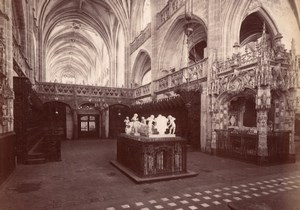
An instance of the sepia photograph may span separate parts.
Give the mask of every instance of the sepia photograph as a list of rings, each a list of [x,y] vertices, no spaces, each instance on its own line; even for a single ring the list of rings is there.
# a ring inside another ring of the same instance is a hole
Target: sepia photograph
[[[0,0],[0,210],[204,210],[300,210],[300,0]]]

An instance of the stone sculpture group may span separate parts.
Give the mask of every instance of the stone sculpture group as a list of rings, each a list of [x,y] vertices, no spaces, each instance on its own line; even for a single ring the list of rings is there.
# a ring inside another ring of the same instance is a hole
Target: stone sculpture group
[[[141,135],[146,136],[154,136],[158,137],[169,136],[175,136],[176,129],[175,118],[170,115],[166,117],[160,114],[156,117],[152,114],[149,118],[141,117],[141,121],[139,121],[138,116],[139,115],[135,113],[131,119],[127,116],[124,121],[125,125],[125,133],[128,134],[137,136]],[[166,134],[167,129],[168,133]]]

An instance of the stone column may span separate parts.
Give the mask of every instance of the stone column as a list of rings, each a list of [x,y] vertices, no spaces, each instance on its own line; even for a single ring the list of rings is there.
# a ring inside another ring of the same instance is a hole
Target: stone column
[[[159,35],[157,31],[157,17],[156,15],[159,10],[159,7],[162,2],[161,0],[157,0],[153,1],[150,1],[151,9],[151,37],[150,37],[152,45],[151,44],[152,47],[151,52],[152,50],[151,59],[151,90],[151,94],[154,100],[156,96],[155,93],[155,84],[153,81],[157,79],[158,79],[159,71],[158,67],[159,65],[158,50],[159,48],[158,43]]]
[[[258,164],[263,164],[268,161],[268,148],[267,141],[268,127],[267,123],[268,119],[268,113],[269,109],[271,106],[271,95],[270,90],[269,88],[265,88],[259,87],[258,90],[256,98],[257,119],[258,139],[258,148],[257,152],[258,160],[257,158]]]
[[[110,86],[113,87],[117,85],[117,66],[116,61],[117,63],[116,57],[117,53],[116,50],[116,46],[114,46],[112,50],[111,58],[110,61],[111,59],[110,72],[110,78],[109,76],[110,80]]]
[[[268,128],[267,123],[268,115],[268,111],[264,109],[261,109],[257,111],[257,119],[258,137],[258,150],[257,154],[259,159],[258,161],[261,163],[267,161],[268,154],[267,139],[267,130]]]
[[[107,108],[101,111],[101,113],[102,116],[101,117],[103,125],[101,126],[104,130],[101,131],[102,138],[105,137],[103,138],[108,138],[109,136],[109,108]]]
[[[207,85],[208,84],[203,83],[201,96],[200,103],[201,108],[200,109],[200,123],[201,135],[200,137],[201,151],[205,153],[207,141],[207,133],[209,133],[211,132],[209,128],[210,128],[207,124],[209,118],[208,105]]]
[[[78,139],[79,130],[78,127],[78,115],[77,110],[73,109],[72,111],[73,115],[73,138],[74,140]]]
[[[101,138],[102,137],[102,133],[101,129],[102,125],[102,118],[101,111],[99,111],[98,118],[98,130],[99,128],[98,137]]]
[[[289,142],[289,162],[295,162],[295,141],[294,143],[295,137],[295,113],[297,104],[296,91],[297,90],[291,90],[287,98],[288,106],[286,111],[285,122],[286,120],[285,130],[286,130],[290,131]]]
[[[289,129],[291,132],[289,138],[289,162],[295,162],[295,141],[294,143],[295,137],[295,111],[291,110],[289,113],[290,125],[290,129]]]
[[[106,112],[106,116],[105,121],[106,126],[105,135],[107,139],[109,136],[109,109],[105,109],[107,110],[104,112]]]

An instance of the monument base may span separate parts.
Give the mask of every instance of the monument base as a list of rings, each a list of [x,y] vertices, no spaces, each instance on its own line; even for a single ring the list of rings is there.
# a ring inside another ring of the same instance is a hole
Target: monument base
[[[156,177],[142,177],[138,176],[133,172],[129,169],[121,164],[115,160],[111,160],[110,163],[117,168],[123,173],[131,179],[136,183],[140,184],[143,183],[156,182],[158,181],[171,180],[185,178],[197,176],[198,174],[194,172],[190,171],[185,172],[185,173],[169,175],[163,175]]]
[[[172,137],[168,135],[163,137],[150,137],[136,136],[124,134],[120,134],[117,139],[117,160],[110,162],[115,166],[131,178],[138,183],[147,182],[151,182],[170,179],[174,179],[195,176],[196,174],[187,170],[186,149],[186,140],[179,137]]]

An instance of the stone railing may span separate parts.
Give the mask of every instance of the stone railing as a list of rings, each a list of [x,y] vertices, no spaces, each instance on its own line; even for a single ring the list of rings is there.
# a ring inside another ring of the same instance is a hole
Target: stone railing
[[[144,30],[140,32],[140,33],[134,40],[130,45],[130,52],[131,54],[137,50],[145,41],[151,37],[151,23],[149,23]]]
[[[257,64],[260,60],[261,53],[259,48],[257,48],[253,51],[249,51],[249,53],[246,47],[245,52],[246,53],[240,54],[242,53],[235,54],[231,57],[233,58],[227,58],[224,62],[220,62],[215,66],[217,66],[216,73],[219,74],[223,74],[227,72],[233,71],[235,68],[240,67],[238,68],[244,67],[250,65]]]
[[[164,24],[167,20],[169,20],[172,15],[184,5],[185,1],[183,0],[169,0],[167,4],[157,15],[157,19],[158,27],[159,27]]]
[[[154,91],[157,92],[165,91],[172,88],[187,82],[192,82],[197,80],[206,79],[207,75],[206,73],[207,71],[207,58],[205,58],[190,66],[165,76],[155,81],[155,87]]]
[[[134,93],[132,89],[118,88],[107,87],[95,86],[88,86],[69,84],[53,83],[41,82],[35,84],[34,87],[37,93],[41,94],[68,95],[84,96],[91,97],[115,98],[132,98]]]
[[[53,96],[58,98],[62,96],[68,96],[68,98],[76,96],[79,97],[99,98],[132,99],[139,99],[151,96],[151,90],[157,93],[168,91],[173,88],[182,84],[199,80],[206,80],[207,64],[207,59],[204,59],[198,62],[180,70],[172,73],[153,82],[133,89],[119,88],[110,87],[94,86],[90,86],[70,84],[55,83],[43,82],[36,83],[33,87],[36,92],[40,95],[44,95]]]
[[[148,83],[148,84],[141,86],[135,89],[135,95],[134,93],[135,98],[138,98],[147,96],[151,95],[151,83]]]

